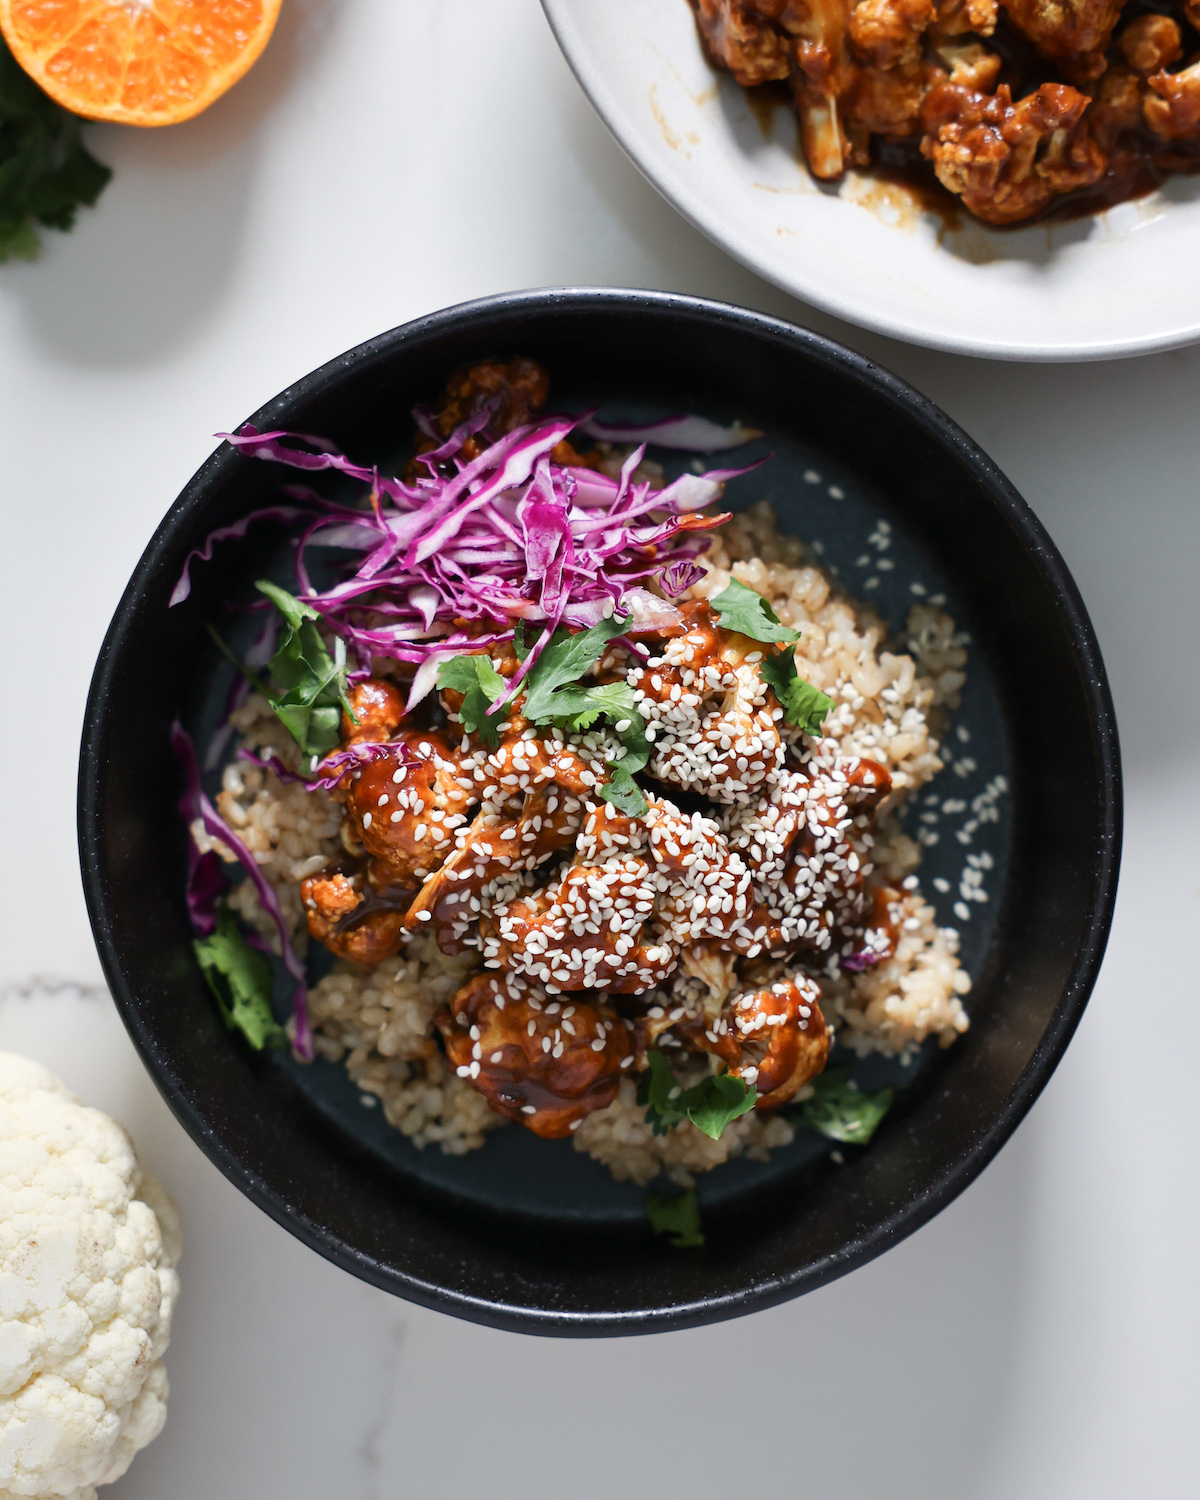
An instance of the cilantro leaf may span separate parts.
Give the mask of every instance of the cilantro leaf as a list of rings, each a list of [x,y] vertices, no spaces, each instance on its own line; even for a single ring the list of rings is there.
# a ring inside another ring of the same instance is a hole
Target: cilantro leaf
[[[95,159],[82,145],[80,120],[48,97],[22,69],[0,37],[0,263],[10,256],[31,260],[40,248],[36,224],[63,230],[71,229],[77,205],[92,205],[111,177],[110,170]]]
[[[628,719],[640,720],[634,692],[624,681],[581,687],[560,687],[554,695],[555,721],[560,727],[577,732],[590,728],[600,716],[605,715],[615,723]]]
[[[463,693],[463,702],[459,712],[464,728],[468,733],[478,732],[490,748],[496,748],[499,742],[498,725],[500,720],[489,715],[491,706],[504,690],[507,684],[486,652],[456,656],[443,663],[438,671],[437,688]]]
[[[833,1069],[821,1074],[813,1081],[814,1095],[799,1106],[792,1116],[800,1123],[832,1140],[857,1145],[867,1145],[894,1101],[894,1090],[888,1086],[874,1094],[863,1093],[852,1081],[847,1069]]]
[[[802,729],[805,734],[817,735],[825,718],[835,707],[835,702],[820,690],[799,676],[794,655],[789,649],[765,658],[760,664],[760,675],[775,694],[784,710],[787,722]]]
[[[714,1140],[719,1140],[728,1125],[753,1109],[757,1098],[757,1089],[728,1074],[719,1074],[707,1078],[694,1088],[685,1092],[687,1116],[695,1127]]]
[[[575,733],[587,730],[602,716],[611,721],[625,748],[625,756],[612,764],[610,779],[597,795],[629,816],[642,816],[649,810],[646,798],[632,777],[649,763],[651,746],[645,735],[645,721],[637,709],[634,691],[624,682],[582,685],[579,678],[601,656],[608,641],[623,633],[630,621],[628,616],[621,620],[609,619],[578,633],[558,629],[525,680],[523,715],[536,724],[551,724]],[[522,626],[518,625],[514,645],[522,660],[527,653]]]
[[[216,999],[219,1011],[227,1027],[240,1032],[255,1050],[283,1045],[287,1035],[275,1020],[271,1007],[274,980],[269,959],[249,945],[227,905],[223,901],[218,909],[216,930],[208,937],[195,940],[193,946],[204,976]]]
[[[704,1245],[705,1237],[702,1231],[698,1205],[694,1188],[690,1188],[674,1197],[662,1197],[647,1193],[644,1203],[646,1216],[654,1233],[670,1236],[670,1243],[675,1248],[690,1248]]]
[[[583,631],[556,630],[522,684],[522,716],[537,725],[551,725],[575,734],[588,730],[602,717],[610,721],[625,747],[625,756],[611,763],[610,780],[596,793],[628,816],[642,816],[649,810],[646,798],[632,778],[648,764],[652,750],[633,690],[625,682],[582,684],[582,675],[600,658],[609,640],[623,633],[630,621],[607,619]],[[467,654],[449,659],[439,670],[437,686],[464,694],[460,715],[467,732],[480,732],[491,747],[496,747],[501,716],[490,714],[490,707],[508,686],[485,654]],[[514,651],[522,662],[530,651],[521,620],[514,629]]]
[[[683,1094],[682,1086],[677,1083],[667,1060],[659,1050],[650,1048],[647,1052],[647,1069],[640,1077],[637,1093],[637,1104],[648,1106],[644,1120],[651,1125],[654,1135],[665,1135],[671,1127],[686,1116],[677,1106]]]
[[[614,728],[626,750],[626,754],[616,765],[616,769],[631,777],[645,768],[651,757],[652,745],[646,736],[646,721],[636,709],[615,719]]]
[[[638,1103],[648,1106],[645,1119],[656,1135],[664,1135],[676,1124],[686,1119],[712,1139],[719,1139],[728,1125],[754,1107],[757,1099],[757,1088],[727,1074],[710,1076],[686,1091],[679,1085],[665,1056],[657,1048],[647,1051],[648,1070],[642,1074],[637,1095]]]
[[[721,627],[741,634],[761,642],[796,642],[799,638],[799,633],[782,626],[771,606],[761,594],[732,578],[727,588],[709,600],[710,605],[718,611],[718,623]]]
[[[649,810],[649,805],[644,793],[624,766],[624,762],[619,762],[607,783],[599,789],[598,796],[628,817],[643,817]]]
[[[648,802],[632,777],[649,763],[652,747],[646,736],[646,724],[636,705],[636,695],[624,681],[582,688],[578,686],[558,688],[551,700],[561,712],[552,720],[558,727],[576,732],[589,729],[601,715],[610,720],[625,749],[625,755],[620,760],[610,763],[610,780],[597,794],[628,816],[644,816],[649,808]]]
[[[271,582],[259,581],[256,586],[277,606],[286,623],[270,665],[271,678],[281,691],[268,695],[270,705],[307,757],[324,755],[339,745],[342,711],[356,721],[347,697],[345,644],[339,637],[335,641],[335,655],[331,657],[315,623],[320,617],[314,609]]]
[[[532,722],[552,722],[559,711],[555,704],[555,691],[568,684],[577,684],[587,669],[599,660],[608,641],[623,633],[630,622],[630,616],[620,620],[610,617],[583,631],[571,632],[562,627],[558,628],[523,682],[521,690],[525,695],[524,716]]]

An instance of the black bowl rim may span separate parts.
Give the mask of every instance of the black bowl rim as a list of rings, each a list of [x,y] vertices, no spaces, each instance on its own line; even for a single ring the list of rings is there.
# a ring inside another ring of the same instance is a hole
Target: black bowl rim
[[[87,702],[78,780],[78,833],[85,900],[105,977],[133,1043],[172,1112],[212,1163],[264,1212],[323,1257],[373,1285],[427,1307],[510,1331],[583,1337],[680,1329],[760,1311],[837,1279],[914,1233],[962,1193],[1000,1151],[1040,1095],[1076,1030],[1097,977],[1114,913],[1122,839],[1122,785],[1116,713],[1094,628],[1067,565],[1036,515],[993,461],[933,402],[874,361],[814,331],[742,307],[682,294],[614,287],[560,287],[504,293],[457,304],[393,328],[331,360],[280,393],[247,420],[261,429],[279,424],[283,410],[334,388],[347,374],[404,346],[498,315],[536,311],[677,314],[789,343],[807,358],[838,371],[889,401],[975,476],[1044,579],[1071,642],[1093,729],[1101,798],[1095,895],[1086,933],[1050,1022],[1004,1107],[936,1186],[821,1262],[763,1282],[692,1303],[609,1314],[531,1308],[450,1290],[376,1261],[346,1245],[336,1233],[298,1213],[232,1153],[170,1075],[120,970],[101,873],[101,793],[98,769],[104,702],[124,641],[135,627],[139,599],[179,525],[226,470],[244,460],[228,444],[216,449],[190,480],[157,527],[122,596],[99,654]]]

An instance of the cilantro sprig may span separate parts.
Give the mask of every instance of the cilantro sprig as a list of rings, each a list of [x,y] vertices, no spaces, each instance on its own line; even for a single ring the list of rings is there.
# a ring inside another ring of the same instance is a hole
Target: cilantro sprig
[[[814,1094],[792,1113],[797,1122],[835,1141],[856,1145],[867,1145],[894,1102],[895,1090],[886,1087],[874,1093],[863,1093],[852,1080],[847,1069],[838,1068],[825,1071],[813,1081]]]
[[[592,690],[580,688],[580,678],[601,657],[608,642],[623,633],[631,622],[631,616],[622,619],[608,618],[582,631],[572,632],[560,626],[540,654],[537,661],[523,682],[521,690],[526,697],[522,713],[534,723],[550,723],[571,718],[580,711],[584,699]],[[523,630],[519,625],[515,637],[516,654],[523,660],[527,652]]]
[[[669,1243],[676,1249],[699,1247],[705,1245],[705,1237],[702,1231],[698,1204],[694,1187],[671,1197],[647,1194],[644,1203],[644,1211],[652,1229],[657,1234],[670,1236]]]
[[[642,790],[633,778],[633,771],[622,760],[612,769],[609,781],[599,789],[598,796],[626,816],[634,818],[643,817],[649,810],[649,804]]]
[[[39,250],[38,224],[65,231],[72,227],[77,206],[93,204],[112,176],[110,170],[93,157],[82,144],[80,119],[51,100],[22,69],[0,37],[0,263],[11,256],[32,260]]]
[[[650,760],[651,748],[632,688],[622,682],[584,685],[580,679],[602,655],[608,642],[625,631],[631,620],[606,619],[580,632],[558,627],[521,685],[524,701],[521,712],[531,723],[577,733],[589,729],[602,717],[609,722],[625,747],[624,757],[610,765],[610,778],[597,794],[631,817],[646,813],[649,804],[633,778]],[[438,686],[465,694],[460,716],[467,733],[478,732],[493,749],[498,743],[498,727],[502,719],[490,709],[507,685],[485,653],[453,657],[439,668]],[[520,622],[514,634],[514,650],[522,662],[530,651]]]
[[[255,586],[273,602],[283,617],[286,627],[281,633],[268,671],[278,691],[262,688],[272,708],[307,757],[322,757],[340,744],[340,729],[343,710],[357,724],[347,696],[345,643],[336,637],[332,657],[315,625],[320,617],[315,609],[276,585],[261,579]]]
[[[227,905],[223,901],[218,909],[216,930],[207,937],[195,940],[193,946],[204,976],[217,1002],[219,1013],[229,1029],[239,1031],[256,1051],[286,1043],[286,1034],[276,1021],[271,1008],[274,981],[269,959],[249,945]]]
[[[794,655],[789,649],[763,658],[759,668],[761,677],[773,690],[783,709],[787,722],[799,728],[808,735],[818,735],[825,717],[835,708],[835,702],[820,690],[799,676]]]
[[[787,642],[794,643],[800,638],[799,633],[782,625],[772,607],[762,595],[732,578],[727,588],[719,594],[711,597],[709,603],[718,613],[717,623],[721,627],[765,643]]]
[[[463,701],[459,713],[464,729],[469,733],[478,733],[492,749],[499,744],[498,727],[503,718],[491,715],[491,706],[504,691],[506,682],[485,652],[454,657],[444,662],[438,670],[437,688],[462,693]]]
[[[712,1075],[686,1090],[678,1083],[666,1058],[660,1050],[652,1049],[647,1052],[648,1069],[641,1076],[637,1095],[638,1103],[647,1106],[645,1122],[650,1124],[655,1135],[666,1135],[675,1124],[688,1120],[710,1138],[718,1141],[729,1124],[752,1109],[757,1101],[757,1089],[728,1074]]]
[[[759,668],[763,680],[774,690],[789,723],[812,735],[817,734],[825,717],[835,706],[834,701],[798,675],[793,652],[786,650],[764,655]],[[733,578],[728,587],[708,602],[718,613],[718,625],[764,643],[791,645],[800,639],[799,633],[782,625],[772,607],[762,595]]]

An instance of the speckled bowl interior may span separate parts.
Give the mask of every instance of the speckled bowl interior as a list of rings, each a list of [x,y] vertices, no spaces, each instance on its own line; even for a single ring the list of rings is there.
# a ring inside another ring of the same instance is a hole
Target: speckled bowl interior
[[[899,632],[915,599],[938,596],[970,636],[968,682],[943,774],[909,810],[910,828],[924,831],[923,887],[962,937],[971,1031],[946,1053],[928,1047],[909,1065],[866,1063],[863,1082],[896,1082],[901,1098],[870,1147],[831,1162],[829,1144],[804,1131],[769,1163],[732,1162],[701,1180],[706,1247],[678,1252],[648,1232],[639,1194],[563,1142],[546,1143],[510,1126],[464,1158],[417,1150],[362,1101],[340,1067],[251,1055],[222,1028],[193,959],[183,898],[184,832],[175,809],[180,784],[166,729],[179,714],[203,743],[225,702],[230,681],[204,627],[248,595],[264,569],[287,573],[287,538],[267,525],[196,572],[192,598],[170,611],[166,602],[189,549],[273,495],[283,475],[222,447],[173,504],[130,581],[100,656],[88,709],[80,769],[80,841],[85,887],[97,943],[118,1007],[169,1105],[215,1163],[259,1205],[322,1254],[377,1285],[428,1305],[500,1326],[567,1335],[649,1331],[735,1315],[801,1293],[867,1260],[935,1214],[985,1166],[1028,1109],[1066,1046],[1095,978],[1110,921],[1119,853],[1120,787],[1116,730],[1099,652],[1078,594],[1050,540],[1001,474],[940,411],[899,381],[848,351],[803,330],[731,307],[650,293],[589,291],[522,293],[450,310],[379,337],[296,384],[251,419],[256,425],[322,433],[359,458],[395,460],[409,437],[408,408],[436,393],[456,364],[492,355],[533,354],[551,369],[553,407],[637,418],[686,410],[761,427],[765,436],[737,459],[773,454],[769,464],[729,487],[735,508],[769,497],[786,529],[815,542],[852,592],[870,600]],[[966,869],[986,869],[986,901],[963,900]],[[1027,711],[1032,682],[1040,703],[1035,734]]]

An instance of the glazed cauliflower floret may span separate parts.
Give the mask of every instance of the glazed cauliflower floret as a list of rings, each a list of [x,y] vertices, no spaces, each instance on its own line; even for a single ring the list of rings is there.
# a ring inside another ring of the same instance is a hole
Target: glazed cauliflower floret
[[[920,56],[920,37],[934,19],[934,0],[859,0],[850,17],[850,33],[853,49],[862,60],[882,69],[889,69],[903,63],[918,60]]]
[[[999,77],[1002,61],[998,54],[991,53],[978,41],[952,36],[943,36],[931,40],[931,47],[937,61],[947,72],[949,83],[965,86],[977,92],[988,93],[993,90]]]
[[[1173,74],[1161,70],[1147,81],[1154,94],[1146,99],[1144,106],[1144,117],[1147,125],[1158,136],[1167,141],[1191,141],[1200,136],[1200,62]]]
[[[945,37],[974,33],[984,37],[991,37],[997,24],[998,0],[938,0],[935,28],[939,35]]]
[[[741,0],[693,0],[701,33],[715,61],[730,70],[742,86],[755,86],[765,82],[786,79],[788,75],[788,57],[784,38],[758,13],[761,7],[752,7]]]
[[[844,102],[847,125],[852,132],[877,134],[891,138],[901,138],[919,133],[921,124],[921,108],[930,85],[928,68],[918,59],[911,59],[888,69],[865,67],[859,69],[854,85]]]
[[[1182,39],[1178,23],[1166,15],[1147,14],[1136,18],[1125,27],[1118,39],[1118,47],[1132,71],[1145,75],[1157,72],[1182,56]]]
[[[179,1227],[175,1206],[154,1180],[142,1172],[127,1133],[104,1113],[81,1105],[44,1067],[12,1054],[0,1053],[0,1500],[28,1497],[94,1500],[95,1486],[119,1479],[138,1451],[157,1436],[165,1420],[168,1386],[161,1359],[167,1347],[178,1289]]]
[[[1037,213],[1057,195],[1095,182],[1104,172],[1107,160],[1082,121],[1090,100],[1071,86],[1047,83],[1014,104],[1008,86],[1001,84],[993,95],[980,94],[965,86],[946,82],[931,91],[923,105],[924,138],[921,151],[932,160],[939,180],[977,216],[992,224],[1009,224]]]
[[[848,164],[860,164],[865,142],[851,140],[847,133],[841,103],[854,84],[856,71],[850,46],[848,8],[843,0],[811,0],[801,8],[804,17],[794,25],[797,37],[790,81],[800,121],[803,148],[813,175],[822,180],[836,180]]]
[[[1045,57],[1057,60],[1069,77],[1082,83],[1100,76],[1107,66],[1104,54],[1121,11],[1123,0],[1004,0],[1004,7],[1012,21]]]

